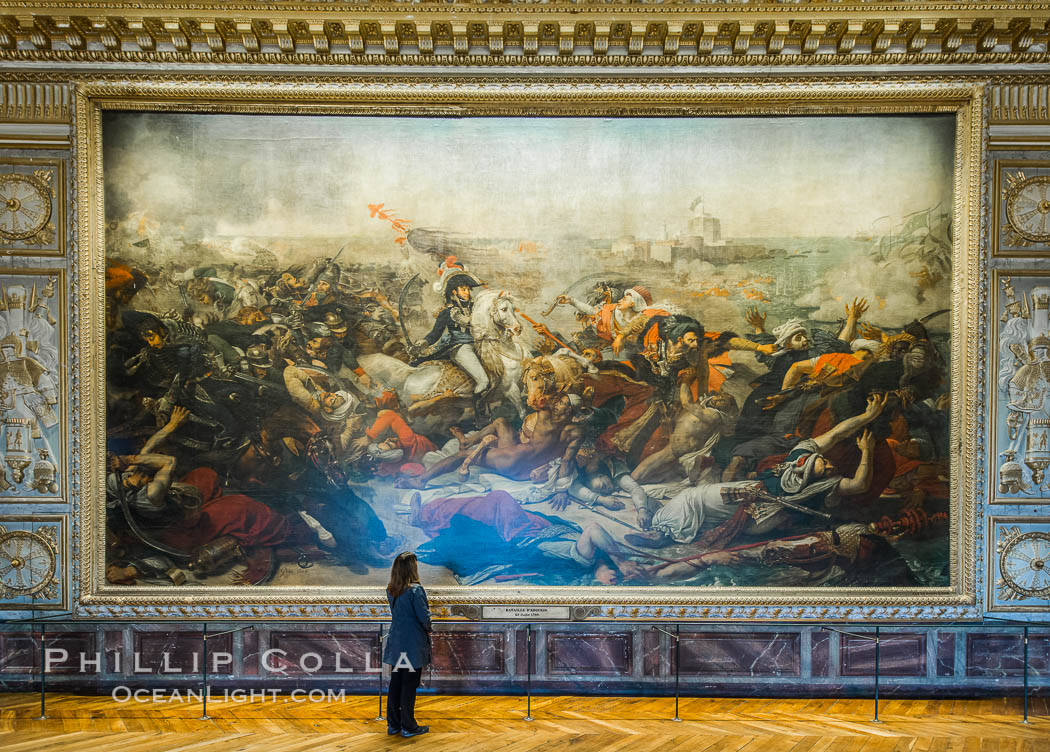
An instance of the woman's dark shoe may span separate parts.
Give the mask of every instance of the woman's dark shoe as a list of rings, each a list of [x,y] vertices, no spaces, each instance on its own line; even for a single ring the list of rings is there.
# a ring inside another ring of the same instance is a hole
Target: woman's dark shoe
[[[389,726],[387,731],[388,735],[396,735],[400,734],[402,730],[399,728]]]
[[[410,738],[415,736],[424,734],[429,732],[429,726],[418,726],[415,730],[402,729],[400,733],[403,738]]]

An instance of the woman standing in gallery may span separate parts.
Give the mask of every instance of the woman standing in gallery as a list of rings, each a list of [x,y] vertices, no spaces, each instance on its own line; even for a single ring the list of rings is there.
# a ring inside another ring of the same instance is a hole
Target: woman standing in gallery
[[[388,734],[407,738],[429,732],[429,726],[420,726],[414,718],[415,699],[423,668],[431,659],[430,634],[432,628],[429,607],[426,593],[419,580],[417,558],[413,552],[402,552],[393,562],[387,593],[392,619],[383,654],[383,662],[391,666],[391,677],[387,700]]]

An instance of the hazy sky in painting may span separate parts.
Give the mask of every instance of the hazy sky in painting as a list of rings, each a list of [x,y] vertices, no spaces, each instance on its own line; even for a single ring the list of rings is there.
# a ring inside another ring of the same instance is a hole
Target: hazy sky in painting
[[[365,118],[108,113],[104,125],[107,216],[122,220],[140,211],[163,226],[184,226],[188,235],[303,236],[357,235],[390,232],[389,227],[369,217],[368,204],[382,202],[418,227],[438,228],[486,237],[548,237],[571,233],[596,238],[628,235],[657,238],[683,231],[692,200],[702,194],[707,210],[720,218],[726,237],[851,235],[885,216],[894,222],[909,213],[950,201],[954,121],[952,116],[648,119]]]

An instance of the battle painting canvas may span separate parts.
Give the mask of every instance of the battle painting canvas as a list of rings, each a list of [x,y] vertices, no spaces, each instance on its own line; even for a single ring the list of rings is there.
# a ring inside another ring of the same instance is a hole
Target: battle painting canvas
[[[652,118],[377,117],[110,112],[102,120],[106,267],[106,581],[113,586],[383,587],[396,554],[416,550],[427,586],[781,588],[948,587],[952,559],[949,462],[954,115]]]

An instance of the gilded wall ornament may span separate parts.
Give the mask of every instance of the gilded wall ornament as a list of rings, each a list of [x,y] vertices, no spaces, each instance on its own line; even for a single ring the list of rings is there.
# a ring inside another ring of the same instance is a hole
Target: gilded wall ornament
[[[11,172],[0,173],[0,238],[9,242],[21,242],[27,245],[47,245],[54,241],[55,225],[51,221],[53,196],[51,186],[53,171],[41,168],[30,174]]]
[[[997,548],[1000,556],[999,565],[1001,577],[996,583],[1000,599],[1007,600],[1033,598],[1045,598],[1050,596],[1050,533],[1039,531],[1021,533],[1019,527],[1004,527]]]
[[[1003,191],[1008,226],[1006,232],[1009,244],[1026,247],[1036,244],[1044,244],[1050,241],[1050,175],[1040,175],[1026,176],[1022,170],[1018,170],[1014,173],[1005,172],[1006,186]]]
[[[5,526],[0,526],[0,601],[20,596],[38,596],[47,600],[57,596],[57,545],[58,527],[45,525],[34,532],[23,530],[8,531]]]

